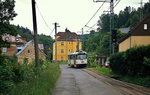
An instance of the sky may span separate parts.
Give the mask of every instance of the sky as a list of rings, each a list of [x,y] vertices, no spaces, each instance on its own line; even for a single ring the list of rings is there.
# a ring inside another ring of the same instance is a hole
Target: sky
[[[36,6],[37,22],[38,34],[42,34],[49,35],[53,37],[54,37],[54,30],[52,33],[52,31],[54,28],[54,23],[56,22],[58,23],[60,27],[58,27],[58,32],[64,32],[66,28],[70,30],[71,32],[75,32],[80,35],[83,27],[84,34],[90,33],[86,31],[90,28],[86,27],[84,27],[86,24],[97,10],[102,4],[102,2],[95,3],[93,0],[35,0],[36,2]],[[32,32],[33,31],[32,12],[31,4],[31,0],[16,0],[15,7],[15,12],[18,14],[11,23],[12,24],[18,25],[29,28]],[[134,8],[140,7],[140,4],[141,0],[121,0],[118,4],[114,9],[114,13],[116,13],[118,14],[120,10],[122,10],[127,6],[136,7]],[[86,25],[90,27],[94,25],[99,20],[99,16],[104,12],[102,11],[107,11],[109,8],[110,3],[105,3],[103,6],[94,17],[94,18]],[[150,0],[143,0],[143,2],[147,2]],[[92,28],[96,29],[98,27],[96,26]],[[114,2],[118,2],[115,0],[114,0]]]

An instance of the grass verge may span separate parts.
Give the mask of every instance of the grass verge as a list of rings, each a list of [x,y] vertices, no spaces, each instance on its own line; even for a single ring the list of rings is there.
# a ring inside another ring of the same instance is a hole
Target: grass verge
[[[68,61],[63,61],[65,62],[58,62],[59,65],[69,64],[66,62]]]
[[[111,71],[111,69],[103,67],[95,67],[97,68],[93,68],[91,69],[101,74],[105,75],[109,77],[119,77],[119,76]]]
[[[123,77],[119,80],[123,81],[134,84],[139,85],[145,87],[150,88],[150,77],[132,77],[127,76]]]
[[[60,69],[58,65],[56,64],[54,64],[50,63],[47,69],[40,73],[41,74],[32,80],[27,82],[28,81],[22,82],[20,83],[16,85],[16,87],[8,94],[11,95],[52,95],[52,90],[55,86],[55,84],[60,74]]]
[[[137,77],[123,76],[116,74],[111,71],[111,69],[102,67],[98,67],[94,68],[90,68],[95,71],[96,71],[96,72],[107,76],[110,77],[117,79],[121,81],[127,82],[130,83],[137,85],[144,86],[142,87],[150,88],[150,77]]]

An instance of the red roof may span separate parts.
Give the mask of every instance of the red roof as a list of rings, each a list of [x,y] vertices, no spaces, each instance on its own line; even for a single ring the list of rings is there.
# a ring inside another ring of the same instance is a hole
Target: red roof
[[[64,41],[69,41],[67,40],[72,41],[80,40],[78,35],[74,32],[71,32],[67,29],[65,29],[65,32],[59,32],[55,35],[57,36],[61,36],[58,38],[57,39],[57,40]]]

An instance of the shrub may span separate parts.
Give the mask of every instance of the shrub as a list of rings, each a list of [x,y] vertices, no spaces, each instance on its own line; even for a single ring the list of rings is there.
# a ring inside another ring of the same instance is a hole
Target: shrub
[[[6,57],[0,55],[0,93],[6,93],[11,90],[14,86],[13,77],[14,79],[15,73],[13,71],[13,67],[14,63],[9,59]]]
[[[127,64],[128,62],[127,66],[128,64],[128,74],[132,76],[146,76],[145,72],[146,73],[147,72],[145,68],[149,69],[148,68],[147,66],[143,64],[144,60],[144,57],[150,57],[150,53],[149,55],[150,49],[150,45],[148,46],[141,46],[132,48],[127,50],[126,53],[126,59],[128,59],[127,62],[128,60]]]
[[[110,60],[110,68],[111,68],[113,72],[120,74],[124,74],[123,75],[127,74],[127,68],[128,70],[126,63],[125,52],[120,52],[122,53],[117,53],[111,56],[109,60]]]
[[[112,70],[114,72],[125,75],[134,76],[148,76],[150,75],[150,71],[148,71],[150,68],[150,61],[149,57],[150,59],[150,53],[149,55],[150,49],[150,45],[148,46],[142,46],[136,47],[129,49],[125,52],[117,53],[111,56],[110,59],[110,67]]]

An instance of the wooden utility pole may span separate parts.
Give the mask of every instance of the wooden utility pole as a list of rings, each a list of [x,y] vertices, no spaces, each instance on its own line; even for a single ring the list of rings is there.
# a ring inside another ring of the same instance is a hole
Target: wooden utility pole
[[[36,0],[32,0],[32,10],[33,20],[33,24],[34,36],[34,40],[35,54],[35,66],[38,67],[39,67],[40,64],[39,61],[40,63],[39,58],[38,48],[37,39],[37,27],[36,14],[35,1]]]
[[[55,62],[57,62],[57,36],[56,38],[57,31],[57,27],[61,27],[57,25],[59,24],[55,22],[54,24],[55,30]]]

